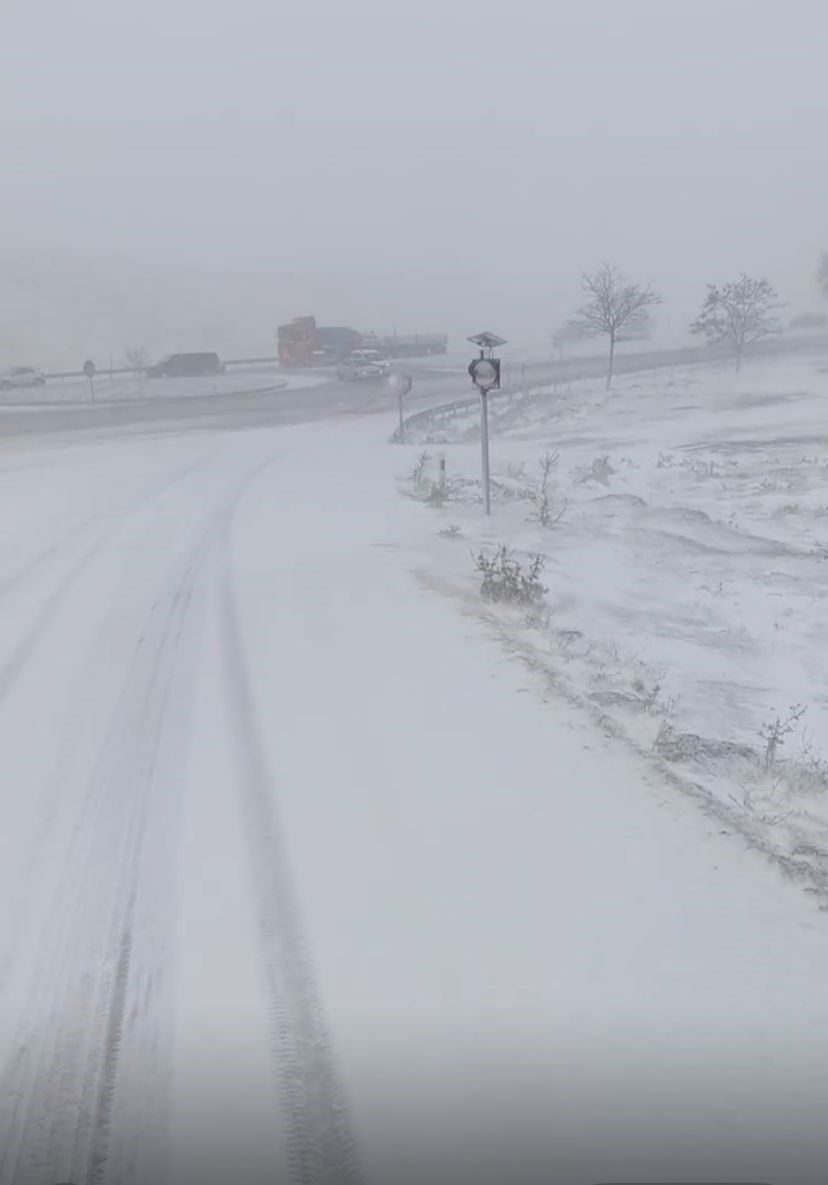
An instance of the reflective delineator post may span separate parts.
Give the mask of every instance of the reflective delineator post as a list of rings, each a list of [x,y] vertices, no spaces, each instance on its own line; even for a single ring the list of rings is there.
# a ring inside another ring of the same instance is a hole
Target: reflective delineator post
[[[397,372],[392,372],[386,380],[391,389],[396,392],[398,399],[398,412],[399,416],[398,439],[399,444],[404,443],[405,434],[404,398],[410,391],[413,384],[411,377],[405,373]]]

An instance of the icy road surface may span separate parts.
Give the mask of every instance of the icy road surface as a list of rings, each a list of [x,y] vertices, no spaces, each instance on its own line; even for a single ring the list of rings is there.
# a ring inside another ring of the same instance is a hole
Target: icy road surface
[[[1,1185],[110,1182],[150,1185],[460,1181],[590,1181],[652,1179],[763,1180],[798,1185],[828,1154],[823,1121],[828,1077],[827,921],[811,898],[639,764],[634,756],[512,664],[478,619],[424,588],[416,576],[423,507],[397,497],[393,478],[409,457],[383,444],[394,422],[377,416],[280,429],[10,443],[0,450],[0,1148]]]

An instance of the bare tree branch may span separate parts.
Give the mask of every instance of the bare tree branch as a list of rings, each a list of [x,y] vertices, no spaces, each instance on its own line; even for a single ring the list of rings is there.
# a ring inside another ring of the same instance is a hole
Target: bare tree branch
[[[640,339],[646,335],[650,322],[650,308],[661,302],[661,297],[648,286],[633,283],[617,267],[605,263],[594,272],[583,275],[582,287],[588,299],[567,324],[571,331],[585,337],[607,336],[609,340],[609,353],[606,386],[610,388],[614,367],[615,347],[620,342]]]

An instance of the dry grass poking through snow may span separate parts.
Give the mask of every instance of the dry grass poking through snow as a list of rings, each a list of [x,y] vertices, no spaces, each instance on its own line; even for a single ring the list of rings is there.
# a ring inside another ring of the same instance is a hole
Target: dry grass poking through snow
[[[751,364],[738,378],[722,368],[630,377],[611,392],[537,393],[496,415],[492,447],[494,514],[489,522],[481,515],[477,441],[472,418],[460,420],[424,462],[414,493],[437,510],[439,521],[425,523],[433,568],[470,594],[486,574],[469,556],[504,554],[525,569],[534,554],[542,558],[545,594],[531,603],[505,598],[498,604],[499,628],[568,692],[590,705],[633,743],[705,795],[730,823],[828,892],[828,375],[823,360]],[[436,491],[429,473],[439,455],[445,459],[445,475]]]

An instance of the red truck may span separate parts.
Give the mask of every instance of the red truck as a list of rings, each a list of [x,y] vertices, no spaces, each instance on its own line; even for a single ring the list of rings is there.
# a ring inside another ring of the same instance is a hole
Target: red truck
[[[349,356],[352,351],[361,347],[362,335],[347,327],[318,327],[313,316],[295,318],[291,323],[277,327],[278,356],[280,365],[285,368],[295,368],[336,364]]]
[[[313,316],[299,317],[277,329],[278,354],[280,365],[285,368],[295,368],[341,364],[355,350],[362,348],[376,349],[386,358],[420,357],[446,353],[448,338],[443,334],[377,336],[373,334],[364,335],[345,327],[320,327]]]

